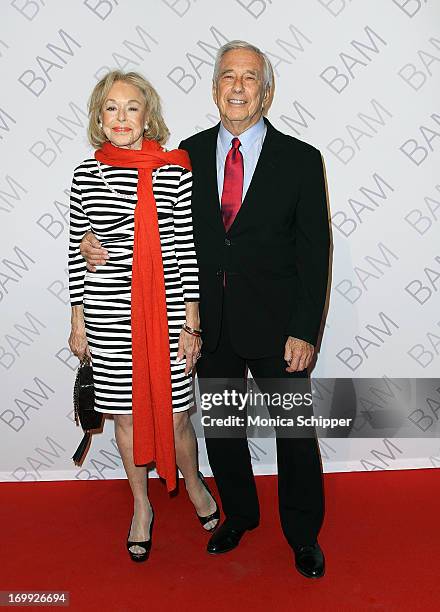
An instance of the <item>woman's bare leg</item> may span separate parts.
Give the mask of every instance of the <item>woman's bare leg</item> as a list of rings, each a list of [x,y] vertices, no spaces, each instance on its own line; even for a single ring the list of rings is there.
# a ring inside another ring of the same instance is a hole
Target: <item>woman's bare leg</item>
[[[115,437],[131,489],[133,494],[134,504],[134,513],[131,531],[128,539],[134,541],[145,541],[149,540],[149,530],[152,514],[151,506],[148,498],[147,481],[147,474],[145,466],[135,466],[133,458],[133,426],[132,415],[114,415],[115,431]],[[142,547],[134,546],[129,549],[135,553],[141,553],[145,551]]]
[[[197,513],[201,516],[207,516],[214,512],[216,508],[215,502],[205,489],[198,475],[197,442],[192,424],[189,418],[188,411],[178,412],[173,414],[176,457],[177,465],[185,480],[185,485],[190,499],[194,505]],[[208,530],[215,526],[218,521],[215,520],[208,523],[203,527]]]

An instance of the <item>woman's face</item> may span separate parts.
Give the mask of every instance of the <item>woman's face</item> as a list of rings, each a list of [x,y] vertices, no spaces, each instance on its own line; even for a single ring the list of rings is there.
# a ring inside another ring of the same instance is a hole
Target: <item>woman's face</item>
[[[114,145],[121,148],[138,149],[142,149],[142,141],[145,125],[147,121],[146,105],[143,94],[139,88],[123,81],[118,81],[113,84],[110,90],[103,106],[101,114],[102,128],[107,139]]]

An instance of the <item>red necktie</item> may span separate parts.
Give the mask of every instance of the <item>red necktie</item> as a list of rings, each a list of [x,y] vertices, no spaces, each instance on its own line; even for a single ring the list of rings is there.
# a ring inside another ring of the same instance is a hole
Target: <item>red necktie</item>
[[[225,163],[224,174],[224,181],[221,202],[221,209],[223,221],[226,232],[229,230],[242,204],[243,180],[244,174],[243,157],[239,149],[241,145],[239,138],[233,138],[232,142],[232,146],[227,155]]]

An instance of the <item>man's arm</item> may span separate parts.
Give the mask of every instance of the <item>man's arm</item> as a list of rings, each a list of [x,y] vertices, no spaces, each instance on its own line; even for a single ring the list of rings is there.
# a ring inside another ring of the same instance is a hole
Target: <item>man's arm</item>
[[[296,245],[294,255],[297,271],[299,289],[297,302],[288,324],[286,331],[289,338],[286,344],[285,359],[291,362],[288,371],[304,369],[311,361],[317,340],[326,299],[328,274],[330,238],[325,179],[322,156],[318,150],[312,148],[312,154],[302,169],[303,181],[296,213]]]

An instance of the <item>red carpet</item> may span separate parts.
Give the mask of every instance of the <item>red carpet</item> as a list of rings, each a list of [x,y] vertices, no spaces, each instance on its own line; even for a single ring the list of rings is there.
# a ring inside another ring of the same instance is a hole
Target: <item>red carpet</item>
[[[262,513],[261,527],[243,537],[239,549],[220,557],[210,557],[205,551],[207,539],[196,519],[184,490],[176,497],[168,500],[164,484],[150,478],[150,492],[156,515],[152,552],[149,562],[135,565],[128,557],[123,543],[131,517],[130,493],[127,481],[4,483],[0,484],[0,498],[2,521],[0,590],[70,590],[70,611],[119,611],[237,611],[244,612],[301,610],[312,611],[436,611],[440,609],[439,562],[440,538],[440,470],[329,474],[325,476],[327,516],[319,539],[327,558],[327,572],[325,578],[316,581],[304,578],[295,571],[291,553],[281,534],[276,504],[276,478],[257,477]]]

